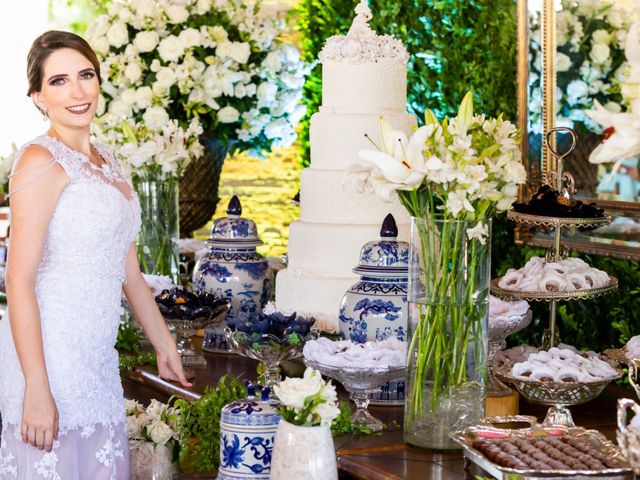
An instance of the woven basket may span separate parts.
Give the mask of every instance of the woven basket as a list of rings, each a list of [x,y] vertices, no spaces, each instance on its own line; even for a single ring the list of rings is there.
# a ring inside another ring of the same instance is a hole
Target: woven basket
[[[228,146],[222,141],[215,139],[203,139],[202,142],[205,147],[205,152],[203,156],[190,163],[180,180],[179,187],[180,237],[189,237],[196,230],[206,225],[214,214],[219,200],[218,190],[221,171],[228,151]]]

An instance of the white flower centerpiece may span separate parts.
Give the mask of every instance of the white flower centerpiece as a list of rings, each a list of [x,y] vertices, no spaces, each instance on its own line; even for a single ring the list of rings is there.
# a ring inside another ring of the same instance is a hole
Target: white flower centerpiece
[[[296,138],[295,127],[306,111],[300,102],[304,80],[311,66],[301,61],[299,51],[278,38],[290,28],[284,19],[262,14],[259,1],[227,0],[114,0],[106,14],[99,16],[87,29],[87,38],[100,57],[103,82],[95,134],[98,140],[113,149],[126,174],[130,175],[141,199],[144,220],[141,235],[145,248],[138,252],[145,273],[177,275],[177,181],[191,160],[203,156],[203,145],[222,158],[215,165],[219,170],[228,150],[249,150],[260,153],[274,147],[291,145]],[[164,198],[167,205],[162,213],[154,212],[149,198]]]
[[[409,328],[411,337],[409,349],[405,414],[405,441],[420,446],[442,449],[456,448],[448,437],[449,431],[476,423],[484,416],[490,264],[490,218],[497,213],[508,210],[517,197],[517,186],[526,182],[526,173],[520,161],[519,134],[515,126],[501,117],[492,119],[473,114],[473,97],[469,91],[462,102],[457,117],[439,122],[431,110],[425,114],[426,124],[408,138],[401,132],[391,130],[385,120],[381,119],[380,140],[374,144],[378,148],[359,152],[363,163],[351,167],[346,180],[360,189],[372,189],[385,199],[396,194],[412,216],[410,246],[409,305]]]
[[[289,480],[295,478],[306,478],[310,480],[338,480],[334,446],[330,428],[333,421],[340,413],[337,403],[337,394],[335,388],[329,381],[325,382],[317,370],[306,368],[303,378],[287,378],[273,388],[282,405],[277,411],[283,416],[276,432],[271,469],[271,480]]]
[[[158,480],[170,480],[177,471],[177,448],[180,438],[179,411],[154,399],[150,403],[146,409],[136,401],[125,399],[125,408],[131,460],[131,470],[132,480],[146,480],[150,478]]]
[[[557,110],[556,125],[572,128],[580,135],[598,131],[597,125],[586,114],[596,100],[612,112],[619,112],[623,101],[618,82],[625,69],[624,47],[628,31],[635,15],[615,2],[605,2],[598,0],[561,0],[562,9],[556,13],[557,43],[556,63],[557,77]],[[529,77],[530,111],[530,131],[540,135],[542,126],[541,75],[540,20],[538,11],[531,19],[532,39],[530,46],[530,73]]]

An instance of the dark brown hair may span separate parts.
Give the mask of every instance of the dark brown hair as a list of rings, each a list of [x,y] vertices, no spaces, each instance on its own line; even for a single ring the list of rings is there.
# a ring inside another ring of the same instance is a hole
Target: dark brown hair
[[[99,83],[101,83],[100,70],[100,63],[95,53],[86,40],[76,34],[69,32],[52,30],[48,31],[36,38],[32,45],[27,58],[27,76],[29,85],[28,96],[35,92],[41,91],[44,73],[44,63],[51,54],[59,49],[68,48],[75,50],[81,54],[90,61],[96,72]]]

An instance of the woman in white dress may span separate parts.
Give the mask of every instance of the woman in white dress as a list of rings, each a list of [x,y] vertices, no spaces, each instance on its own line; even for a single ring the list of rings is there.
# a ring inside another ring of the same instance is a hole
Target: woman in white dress
[[[90,143],[90,125],[97,108],[100,89],[99,62],[86,41],[72,33],[51,31],[35,40],[28,57],[29,94],[40,111],[51,121],[48,132],[27,143],[18,153],[10,180],[11,233],[6,276],[8,311],[0,323],[0,410],[3,426],[0,442],[0,479],[117,480],[129,478],[127,434],[117,353],[114,348],[118,328],[122,291],[156,351],[159,375],[188,386],[177,349],[139,269],[133,242],[140,225],[140,209],[137,197],[124,179],[113,155],[102,146]]]

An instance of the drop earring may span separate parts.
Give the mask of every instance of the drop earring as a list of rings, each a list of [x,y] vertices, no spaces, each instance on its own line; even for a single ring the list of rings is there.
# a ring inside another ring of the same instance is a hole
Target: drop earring
[[[43,121],[45,121],[45,122],[49,120],[47,113],[46,107],[45,109],[44,106],[42,110],[43,116]]]

